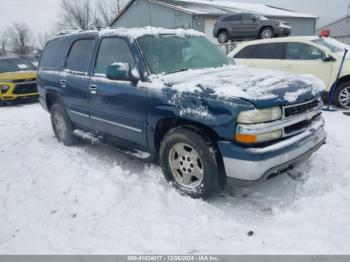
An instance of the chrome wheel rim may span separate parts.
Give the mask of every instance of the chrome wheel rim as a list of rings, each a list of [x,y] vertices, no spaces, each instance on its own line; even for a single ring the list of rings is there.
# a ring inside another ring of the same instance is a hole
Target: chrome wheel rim
[[[269,30],[264,30],[262,33],[262,38],[264,39],[268,39],[272,37],[272,32]]]
[[[55,112],[53,116],[53,120],[55,129],[58,137],[60,141],[64,140],[65,135],[66,131],[66,125],[65,120],[63,116],[63,115],[58,112]]]
[[[176,182],[183,187],[191,189],[197,188],[201,184],[203,180],[204,174],[204,169],[202,160],[197,151],[191,146],[187,144],[183,143],[179,143],[174,145],[170,151],[169,158],[169,163],[172,174],[174,177]]]
[[[223,43],[227,41],[227,36],[224,34],[220,34],[219,37],[220,42]]]
[[[343,88],[339,94],[339,101],[340,105],[344,107],[345,108],[350,108],[350,86],[348,87]]]

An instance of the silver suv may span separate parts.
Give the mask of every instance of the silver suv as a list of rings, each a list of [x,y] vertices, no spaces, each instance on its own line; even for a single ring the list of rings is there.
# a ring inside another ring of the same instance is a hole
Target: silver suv
[[[256,14],[246,13],[240,13],[238,14],[229,14],[222,17],[215,23],[213,31],[213,36],[218,39],[219,43],[225,43],[231,40],[238,40],[250,38],[254,39],[259,38],[266,39],[281,36],[289,36],[291,33],[291,28],[286,22],[274,20],[270,20],[265,17]]]

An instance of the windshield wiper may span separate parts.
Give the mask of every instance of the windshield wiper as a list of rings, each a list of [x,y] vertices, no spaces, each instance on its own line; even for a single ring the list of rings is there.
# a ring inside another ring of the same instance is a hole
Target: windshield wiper
[[[180,72],[188,71],[190,69],[188,68],[184,68],[174,71],[169,72],[166,74],[170,74]]]

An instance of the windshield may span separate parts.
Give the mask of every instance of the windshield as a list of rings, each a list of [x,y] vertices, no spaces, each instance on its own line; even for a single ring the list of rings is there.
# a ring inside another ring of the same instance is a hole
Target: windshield
[[[36,70],[35,66],[27,60],[25,59],[19,59],[15,58],[17,59],[8,59],[0,60],[0,73],[14,72],[23,71],[27,71]]]
[[[330,51],[335,53],[342,52],[346,49],[350,50],[350,46],[342,43],[334,39],[330,38],[321,38],[311,41],[322,46],[330,50]]]
[[[150,36],[146,36],[138,39],[138,42],[148,67],[152,74],[166,74],[193,69],[207,68],[230,64],[230,61],[222,51],[203,36],[189,36],[183,37],[172,35],[163,35],[158,37]]]

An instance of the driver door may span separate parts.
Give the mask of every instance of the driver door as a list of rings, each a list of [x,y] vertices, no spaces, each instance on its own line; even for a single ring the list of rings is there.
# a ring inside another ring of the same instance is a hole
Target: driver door
[[[146,117],[149,103],[147,94],[144,90],[138,89],[133,81],[120,81],[107,79],[106,74],[108,66],[114,63],[128,63],[131,68],[135,68],[136,63],[128,43],[125,39],[117,37],[106,37],[101,40],[99,50],[96,57],[94,71],[90,83],[89,90],[90,100],[91,118],[93,129],[102,133],[107,134],[138,147],[147,148],[146,129]]]
[[[284,60],[282,64],[283,70],[294,73],[303,74],[311,74],[324,81],[327,87],[330,85],[330,78],[332,71],[332,62],[328,61],[328,62],[322,60],[323,51],[311,45],[304,43],[288,43],[286,47],[286,55]]]

